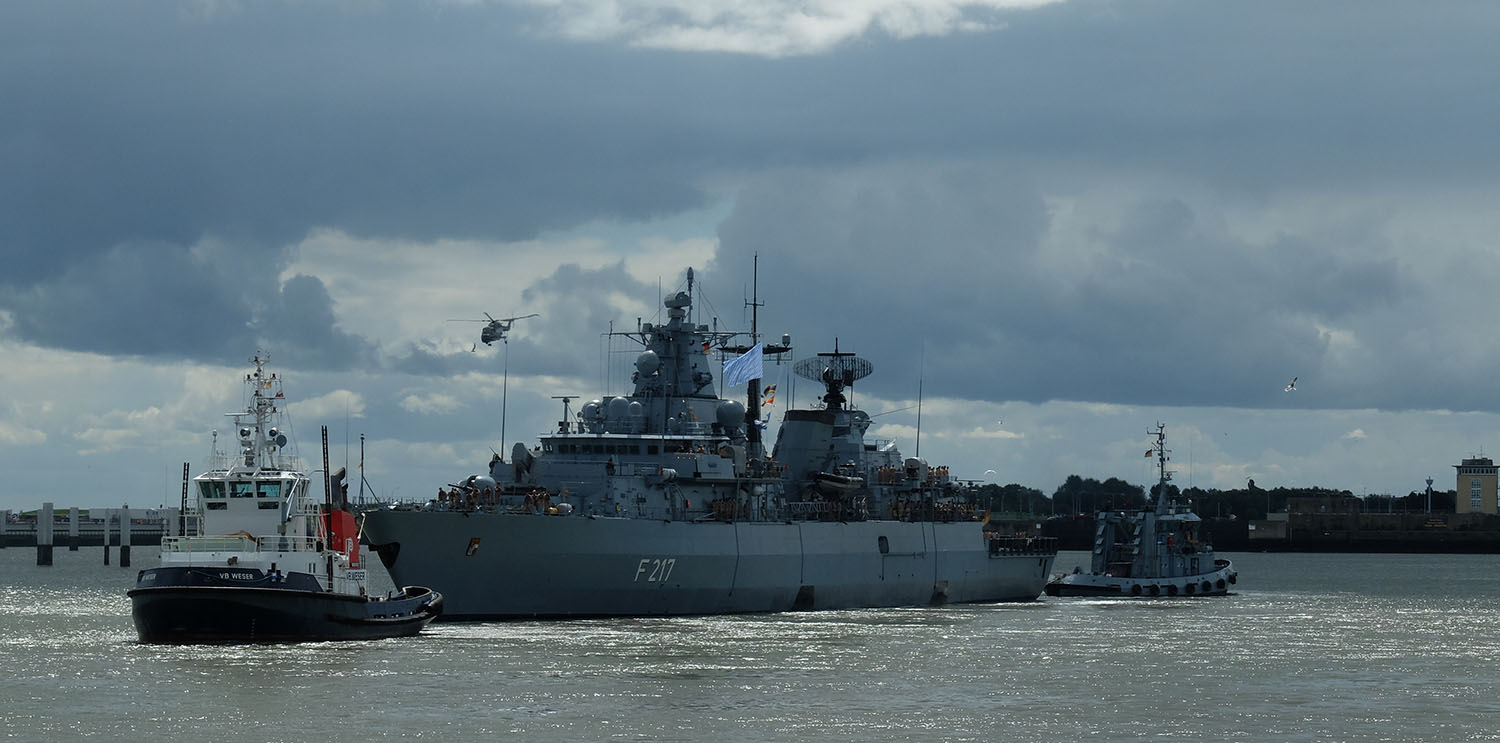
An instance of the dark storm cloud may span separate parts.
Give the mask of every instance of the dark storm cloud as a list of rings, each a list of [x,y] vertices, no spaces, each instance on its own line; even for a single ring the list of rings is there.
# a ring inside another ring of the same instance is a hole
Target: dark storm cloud
[[[89,24],[60,23],[26,7],[5,12],[15,45],[7,45],[0,86],[9,102],[0,134],[7,187],[0,211],[0,233],[13,283],[59,271],[57,254],[100,253],[125,240],[148,239],[186,245],[208,233],[278,246],[319,225],[384,236],[478,236],[512,240],[598,216],[640,218],[698,205],[700,198],[677,159],[695,146],[664,117],[642,122],[656,96],[634,94],[649,85],[650,72],[585,48],[542,47],[516,36],[510,16],[498,9],[393,5],[355,9],[339,4],[256,2],[220,16],[197,18],[174,3],[88,4]]]
[[[224,270],[194,263],[188,246],[219,240],[257,253],[262,266],[280,267],[279,250],[318,227],[377,237],[517,239],[598,219],[641,220],[704,205],[703,184],[787,167],[748,190],[724,233],[727,251],[786,251],[787,272],[826,281],[836,261],[821,249],[858,262],[867,306],[804,292],[824,345],[856,318],[898,329],[910,360],[928,340],[934,373],[952,374],[973,395],[1008,384],[1032,400],[1058,395],[1119,399],[1118,389],[1174,386],[1195,400],[1253,401],[1252,393],[1220,394],[1170,362],[1202,357],[1246,386],[1325,353],[1326,341],[1307,319],[1343,319],[1360,307],[1389,307],[1403,295],[1388,262],[1312,250],[1315,270],[1263,268],[1314,239],[1293,235],[1273,245],[1214,247],[1191,214],[1144,202],[1091,273],[1060,281],[1032,263],[1049,217],[1029,174],[1049,168],[1077,173],[1162,172],[1232,194],[1259,194],[1292,186],[1492,179],[1500,152],[1489,144],[1500,109],[1492,47],[1497,18],[1489,3],[1446,3],[1441,13],[1413,5],[1354,3],[1075,3],[1005,16],[1006,31],[896,42],[876,38],[820,56],[772,60],[752,56],[654,52],[528,37],[529,9],[488,4],[55,2],[0,5],[0,277],[16,332],[33,343],[116,353],[132,348],[229,351],[209,327],[291,317],[311,329],[297,344],[330,363],[366,344],[332,326],[326,295],[311,279],[243,291]],[[1139,306],[1160,308],[1177,330],[1207,333],[1164,355],[1129,348],[1125,338],[1144,345]],[[576,327],[600,328],[601,299],[574,290],[545,294]],[[996,162],[974,167],[913,166],[914,180],[857,187],[824,172],[904,174],[902,162]],[[149,244],[168,274],[199,283],[174,291],[128,251]],[[1152,361],[1139,376],[1099,363],[1109,346]],[[97,296],[139,304],[105,320],[109,334],[85,329],[103,307]],[[149,313],[172,317],[142,330],[126,318]],[[1185,234],[1172,261],[1149,253]],[[118,271],[140,275],[135,287],[113,286]],[[844,220],[817,225],[831,204]],[[535,363],[566,361],[537,348]],[[1254,276],[1261,289],[1220,277]]]
[[[981,399],[1078,400],[1119,403],[1263,406],[1288,404],[1279,391],[1285,377],[1332,366],[1324,325],[1354,329],[1379,355],[1400,354],[1400,335],[1379,328],[1380,314],[1420,306],[1426,289],[1403,282],[1396,261],[1360,249],[1358,230],[1333,246],[1286,234],[1262,246],[1232,237],[1181,201],[1136,197],[1118,228],[1096,231],[1093,250],[1053,265],[1039,260],[1042,240],[1054,223],[1036,187],[1001,165],[913,166],[868,169],[832,177],[794,173],[750,185],[721,229],[722,248],[714,271],[748,271],[750,253],[759,252],[767,316],[794,326],[801,356],[830,349],[836,336],[844,349],[871,357],[880,373],[865,383],[883,395],[913,395],[919,375],[940,393]],[[1418,399],[1387,378],[1385,388],[1328,390],[1318,402],[1329,407],[1406,405]]]
[[[25,289],[0,289],[0,303],[12,311],[11,333],[25,341],[52,347],[111,355],[195,359],[236,364],[260,347],[275,354],[278,362],[314,368],[344,368],[370,360],[374,355],[366,340],[341,332],[335,325],[330,297],[319,279],[302,275],[278,283],[276,266],[259,263],[258,256],[220,244],[201,244],[189,250],[162,243],[121,245],[94,259],[77,261],[58,276]]]
[[[1450,5],[1440,14],[1402,6],[1161,3],[1120,5],[1072,4],[1009,16],[1006,32],[853,46],[829,55],[772,61],[747,56],[650,52],[527,38],[526,10],[491,5],[294,3],[245,3],[219,14],[195,13],[196,4],[62,2],[9,4],[0,12],[6,43],[0,57],[0,164],[8,175],[0,203],[0,239],[12,284],[57,272],[62,254],[99,253],[131,239],[188,244],[208,234],[278,246],[319,225],[362,235],[515,239],[597,218],[639,219],[702,205],[699,184],[719,173],[789,164],[810,165],[1007,152],[1019,159],[1138,165],[1202,175],[1226,188],[1263,187],[1280,179],[1346,179],[1393,171],[1493,168],[1495,155],[1484,143],[1500,102],[1487,94],[1498,72],[1488,63],[1493,13],[1486,5]]]

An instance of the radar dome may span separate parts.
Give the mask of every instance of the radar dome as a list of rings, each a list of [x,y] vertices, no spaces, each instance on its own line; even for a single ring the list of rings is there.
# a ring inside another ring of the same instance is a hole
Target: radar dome
[[[607,407],[607,417],[611,419],[623,419],[627,414],[629,407],[629,401],[622,397],[616,396],[609,401]]]
[[[640,354],[636,361],[636,368],[638,372],[644,376],[650,376],[655,374],[659,369],[661,365],[660,357],[653,351],[648,349]]]
[[[736,430],[744,426],[746,408],[743,404],[735,400],[727,400],[720,403],[716,411],[716,417],[721,426],[730,430]]]

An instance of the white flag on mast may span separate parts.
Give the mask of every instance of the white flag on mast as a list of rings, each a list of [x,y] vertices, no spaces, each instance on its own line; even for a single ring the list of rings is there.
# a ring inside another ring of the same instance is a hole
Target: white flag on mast
[[[726,386],[736,386],[745,384],[752,380],[763,378],[763,343],[758,343],[743,355],[726,361],[724,365],[725,382]]]

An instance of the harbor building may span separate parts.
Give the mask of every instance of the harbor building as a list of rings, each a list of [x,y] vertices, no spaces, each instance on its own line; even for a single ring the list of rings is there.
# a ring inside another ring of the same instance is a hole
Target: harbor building
[[[1455,508],[1457,514],[1497,514],[1497,479],[1497,474],[1500,470],[1489,457],[1473,457],[1462,460],[1461,464],[1455,466],[1457,473]]]

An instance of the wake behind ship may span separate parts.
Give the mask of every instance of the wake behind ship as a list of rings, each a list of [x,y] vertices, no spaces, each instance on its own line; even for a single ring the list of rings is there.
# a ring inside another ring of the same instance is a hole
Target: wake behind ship
[[[728,346],[739,334],[693,323],[692,269],[687,270],[687,289],[665,299],[666,325],[644,324],[626,336],[641,344],[630,395],[588,401],[574,417],[565,398],[563,420],[532,449],[516,443],[508,463],[496,454],[485,475],[472,475],[431,501],[371,511],[365,515],[364,533],[397,584],[427,585],[444,596],[444,621],[501,618],[692,615],[1033,600],[1041,593],[1057,551],[1053,540],[989,535],[966,487],[920,459],[902,457],[893,444],[866,443],[870,415],[847,404],[842,391],[873,370],[868,361],[837,350],[798,361],[794,370],[825,385],[822,408],[787,412],[772,455],[766,457],[759,435],[759,373],[748,378],[748,405],[716,396],[711,349],[734,353],[758,370],[763,356],[790,351],[788,337],[779,345]]]

